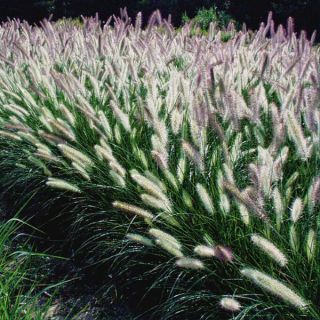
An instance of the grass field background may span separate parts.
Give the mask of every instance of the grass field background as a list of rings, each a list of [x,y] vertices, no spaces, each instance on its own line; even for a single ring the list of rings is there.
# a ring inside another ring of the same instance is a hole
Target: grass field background
[[[141,28],[141,14],[137,16],[134,26],[124,10],[121,17],[102,25],[96,18],[84,19],[83,24],[43,22],[39,27],[15,20],[4,23],[0,29],[0,137],[1,184],[4,198],[15,208],[32,196],[27,210],[34,224],[44,229],[53,237],[62,239],[73,256],[92,278],[100,283],[101,299],[109,293],[110,277],[119,284],[122,294],[140,302],[138,310],[148,311],[149,319],[320,319],[319,300],[319,220],[320,180],[319,176],[320,84],[319,48],[303,33],[295,34],[290,18],[287,29],[276,27],[271,17],[255,32],[245,30],[238,31],[231,22],[225,30],[212,23],[205,34],[190,22],[177,30],[156,11],[150,18],[146,28]]]

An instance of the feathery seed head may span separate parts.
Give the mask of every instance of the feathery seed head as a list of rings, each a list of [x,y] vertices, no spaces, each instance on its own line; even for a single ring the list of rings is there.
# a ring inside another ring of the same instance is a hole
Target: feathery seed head
[[[311,197],[311,201],[315,204],[316,204],[320,203],[320,177],[317,177],[314,182],[312,186]]]
[[[114,114],[119,121],[127,132],[131,132],[131,128],[128,115],[126,114],[122,111],[114,100],[111,100],[110,102],[110,106],[114,113]]]
[[[287,263],[288,262],[286,257],[273,243],[266,239],[258,235],[254,234],[251,237],[251,241],[265,253],[271,258],[275,261],[281,266],[284,267]]]
[[[236,184],[235,183],[233,172],[231,168],[225,163],[223,165],[224,176],[225,175],[227,181],[232,184]]]
[[[169,242],[175,247],[180,250],[182,247],[178,240],[169,234],[159,229],[153,228],[152,227],[149,231],[150,234],[157,239],[158,239]]]
[[[64,121],[62,119],[56,118],[58,119],[48,119],[49,127],[49,128],[52,127],[58,134],[60,133],[66,137],[68,139],[73,142],[74,141],[76,141],[76,137],[73,131],[69,125]]]
[[[317,236],[315,231],[313,230],[315,229],[310,229],[307,235],[306,247],[306,251],[309,262],[310,261],[314,258],[315,258],[315,254],[317,245]]]
[[[295,144],[300,155],[304,160],[308,159],[311,155],[311,147],[308,142],[306,138],[304,136],[302,128],[300,124],[298,123],[297,118],[292,111],[287,111],[287,123],[289,136],[291,137]]]
[[[113,161],[109,162],[109,164],[110,168],[118,174],[123,178],[125,178],[126,174],[126,170],[117,162],[116,161]]]
[[[168,241],[164,239],[156,239],[155,242],[166,251],[172,255],[178,258],[182,258],[184,256],[181,250],[174,245],[173,244],[173,243]]]
[[[196,188],[198,195],[205,209],[211,214],[215,213],[214,212],[214,209],[212,201],[205,187],[199,183],[197,183]]]
[[[179,267],[188,269],[199,270],[204,269],[204,265],[201,260],[191,258],[183,257],[176,261],[176,265]]]
[[[131,177],[134,181],[138,183],[139,187],[140,186],[151,195],[157,198],[166,201],[164,202],[168,201],[167,197],[166,196],[158,185],[151,180],[140,174],[136,171],[131,171],[130,173]]]
[[[159,198],[152,196],[148,194],[141,194],[141,196],[140,196],[143,202],[147,205],[153,208],[163,210],[169,212],[173,209],[172,208],[170,201],[168,200],[159,199]]]
[[[58,148],[61,150],[64,155],[72,161],[79,164],[80,166],[91,167],[93,164],[92,160],[89,157],[78,150],[75,149],[67,145],[63,144],[58,144]]]
[[[126,236],[129,240],[142,244],[146,246],[152,247],[153,245],[153,244],[152,240],[146,237],[139,234],[128,233]]]
[[[191,197],[187,191],[185,190],[183,190],[182,193],[182,197],[184,205],[186,205],[187,208],[192,209],[193,207],[193,202]]]
[[[202,257],[214,257],[215,255],[215,249],[212,247],[207,246],[203,245],[199,245],[194,248],[195,255],[196,254]]]
[[[220,196],[220,207],[223,212],[227,214],[230,213],[230,204],[228,196],[224,193],[223,192]]]
[[[192,145],[185,141],[182,142],[182,147],[186,155],[190,160],[196,164],[201,172],[204,172],[205,167],[204,166],[203,160],[200,154]]]
[[[220,300],[220,306],[224,309],[231,312],[237,312],[241,309],[241,305],[237,300],[233,298],[229,298],[225,297]]]
[[[64,180],[55,178],[48,178],[46,185],[47,185],[53,188],[60,189],[77,193],[81,193],[81,190],[76,186],[75,186]]]
[[[296,223],[300,218],[302,214],[303,208],[303,203],[301,199],[302,198],[296,198],[293,203],[291,209],[291,221],[294,223]]]
[[[157,152],[159,151],[152,150],[151,153],[153,158],[156,162],[159,167],[163,170],[167,170],[168,166],[168,162],[167,155],[163,153]]]
[[[277,229],[279,230],[283,221],[283,216],[284,208],[282,199],[278,188],[276,186],[273,190],[272,195],[274,208],[276,215],[276,221]]]
[[[79,172],[82,177],[89,181],[91,180],[89,175],[85,168],[78,163],[76,162],[72,162],[72,166]]]
[[[117,186],[121,188],[125,188],[126,187],[126,183],[122,176],[118,174],[118,173],[113,170],[110,170],[109,173],[109,175],[112,180],[115,184]]]
[[[153,219],[154,217],[154,215],[150,212],[139,207],[129,204],[125,202],[118,201],[114,201],[116,202],[113,202],[113,206],[118,209],[125,212],[140,216],[140,217],[148,219]]]
[[[0,136],[3,137],[8,138],[12,140],[20,141],[22,140],[21,137],[13,133],[1,130],[0,131]]]
[[[96,145],[95,144],[94,148],[99,159],[105,159],[109,162],[116,162],[116,161],[112,153],[112,151],[110,147],[106,144],[102,145],[104,146]]]
[[[233,254],[231,249],[225,246],[219,245],[218,245],[214,247],[215,255],[216,258],[222,262],[227,263],[232,262],[234,258]]]
[[[183,155],[182,158],[181,156],[178,162],[177,169],[177,177],[179,182],[182,183],[184,179],[185,175],[186,167],[186,159]]]
[[[300,240],[297,233],[296,226],[297,225],[293,224],[290,226],[289,233],[289,238],[291,247],[294,253],[297,253],[299,250]]]
[[[288,287],[281,282],[275,279],[270,276],[259,271],[255,269],[245,268],[241,270],[241,274],[252,281],[255,284],[260,287],[264,290],[270,293],[295,307],[299,309],[305,309],[308,305],[306,301],[296,293]]]

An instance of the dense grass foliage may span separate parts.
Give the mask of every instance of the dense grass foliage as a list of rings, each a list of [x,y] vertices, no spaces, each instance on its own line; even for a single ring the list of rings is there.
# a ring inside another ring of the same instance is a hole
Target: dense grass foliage
[[[43,268],[46,264],[46,255],[38,254],[32,252],[26,243],[17,241],[19,236],[18,231],[22,224],[22,222],[16,219],[11,219],[5,222],[0,221],[0,289],[0,313],[1,319],[8,320],[40,320],[47,319],[48,312],[51,301],[50,295],[54,292],[54,285],[50,287],[45,285],[44,278],[47,275],[39,268],[40,264]]]
[[[319,48],[313,47],[303,32],[299,37],[293,32],[292,20],[288,24],[288,30],[276,29],[271,18],[256,32],[236,31],[231,23],[225,31],[210,23],[208,35],[196,32],[190,23],[176,30],[156,12],[151,16],[147,28],[141,28],[141,15],[131,24],[126,12],[122,12],[122,17],[103,25],[95,19],[87,19],[83,25],[43,22],[41,27],[32,27],[26,23],[8,22],[0,28],[0,66],[1,184],[14,196],[20,199],[32,193],[37,202],[40,218],[63,227],[66,241],[70,242],[78,257],[94,270],[99,270],[103,282],[107,283],[111,273],[123,284],[123,291],[146,299],[156,319],[225,319],[320,319],[319,300],[319,220],[320,184],[319,172],[320,80]],[[222,37],[226,32],[231,36],[228,42]]]

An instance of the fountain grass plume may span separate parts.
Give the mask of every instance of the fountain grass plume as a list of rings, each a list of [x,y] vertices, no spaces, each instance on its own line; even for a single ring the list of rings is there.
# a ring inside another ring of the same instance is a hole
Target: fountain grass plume
[[[308,304],[306,301],[291,289],[281,282],[273,278],[272,277],[257,270],[248,268],[246,268],[241,270],[242,275],[246,277],[252,281],[258,286],[274,295],[286,302],[299,309],[303,309],[307,308]]]

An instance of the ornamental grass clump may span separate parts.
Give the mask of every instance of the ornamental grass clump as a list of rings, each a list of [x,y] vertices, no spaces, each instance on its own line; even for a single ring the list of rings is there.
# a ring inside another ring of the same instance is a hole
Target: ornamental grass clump
[[[320,72],[319,48],[313,46],[304,33],[287,32],[282,26],[276,27],[271,17],[256,31],[236,31],[231,23],[226,30],[235,35],[225,43],[221,40],[219,27],[211,24],[209,36],[194,33],[190,22],[177,29],[157,11],[150,17],[146,27],[142,27],[140,13],[134,26],[124,10],[119,17],[113,17],[103,24],[95,18],[85,18],[82,25],[65,25],[45,20],[40,27],[16,20],[4,22],[0,28],[0,158],[2,172],[0,184],[17,202],[32,193],[37,219],[63,226],[68,244],[93,276],[97,274],[93,270],[104,270],[101,283],[108,285],[108,274],[117,274],[125,293],[131,294],[130,286],[135,288],[135,296],[150,297],[150,317],[161,318],[209,319],[227,317],[238,319],[320,319],[319,288],[319,230],[320,194],[319,190]]]

